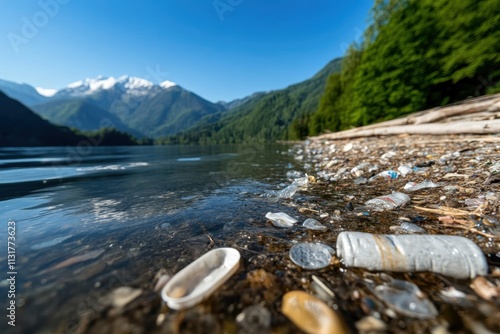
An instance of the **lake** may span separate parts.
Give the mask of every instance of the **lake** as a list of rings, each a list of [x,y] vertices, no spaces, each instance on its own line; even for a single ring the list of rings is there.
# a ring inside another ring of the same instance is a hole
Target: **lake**
[[[0,148],[0,218],[3,227],[0,231],[2,248],[0,269],[4,273],[15,270],[16,329],[22,332],[72,332],[82,315],[91,318],[105,307],[99,297],[120,286],[152,286],[158,271],[163,268],[172,274],[206,251],[208,246],[240,245],[244,251],[245,238],[251,238],[249,231],[265,227],[265,213],[276,210],[294,213],[294,209],[285,207],[275,201],[260,197],[266,190],[281,189],[288,183],[286,172],[297,168],[287,145],[265,146],[207,146],[32,148]],[[7,242],[9,220],[15,227],[15,263],[13,268],[8,269]],[[1,283],[3,289],[10,284],[4,279]]]

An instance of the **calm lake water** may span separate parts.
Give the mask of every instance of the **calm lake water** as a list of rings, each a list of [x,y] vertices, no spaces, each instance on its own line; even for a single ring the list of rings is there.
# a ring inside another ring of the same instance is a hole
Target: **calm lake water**
[[[0,148],[0,220],[3,226],[0,230],[0,269],[5,277],[7,271],[7,225],[9,221],[15,221],[16,329],[22,332],[44,332],[48,329],[58,332],[70,332],[83,313],[100,312],[102,302],[94,295],[101,290],[103,294],[119,286],[152,286],[156,272],[162,268],[173,274],[205,251],[212,240],[219,247],[236,238],[245,238],[244,230],[264,224],[266,212],[275,210],[286,211],[280,204],[260,197],[266,190],[283,188],[287,182],[286,171],[297,168],[287,146],[231,146],[191,147],[185,146],[141,147],[35,148]],[[10,285],[2,279],[2,292]],[[6,324],[2,321],[0,327],[1,332]]]

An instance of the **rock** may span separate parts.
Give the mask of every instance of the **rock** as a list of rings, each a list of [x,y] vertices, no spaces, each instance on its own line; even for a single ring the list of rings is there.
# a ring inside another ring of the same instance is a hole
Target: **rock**
[[[284,295],[282,302],[282,306],[281,310],[283,314],[304,332],[312,334],[342,334],[349,333],[343,319],[339,314],[329,307],[322,301],[302,291],[290,291]]]

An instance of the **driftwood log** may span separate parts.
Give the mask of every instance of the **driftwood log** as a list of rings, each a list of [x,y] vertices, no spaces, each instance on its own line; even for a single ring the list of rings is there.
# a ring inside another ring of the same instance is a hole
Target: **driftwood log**
[[[430,134],[434,135],[465,134],[489,134],[500,133],[500,94],[496,94],[467,100],[451,105],[417,112],[406,117],[334,133],[330,133],[315,137],[318,139],[342,139],[364,137],[387,135],[412,134]]]

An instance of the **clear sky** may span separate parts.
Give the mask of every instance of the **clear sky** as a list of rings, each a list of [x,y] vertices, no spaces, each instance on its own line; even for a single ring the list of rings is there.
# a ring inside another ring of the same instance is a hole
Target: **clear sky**
[[[343,55],[347,45],[360,36],[365,27],[373,0],[160,0],[125,1],[117,0],[28,0],[10,1],[2,0],[0,6],[0,78],[46,88],[61,88],[72,82],[89,77],[131,75],[145,78],[157,83],[166,80],[173,81],[213,102],[244,97],[254,92],[279,89],[311,77],[332,59]]]

